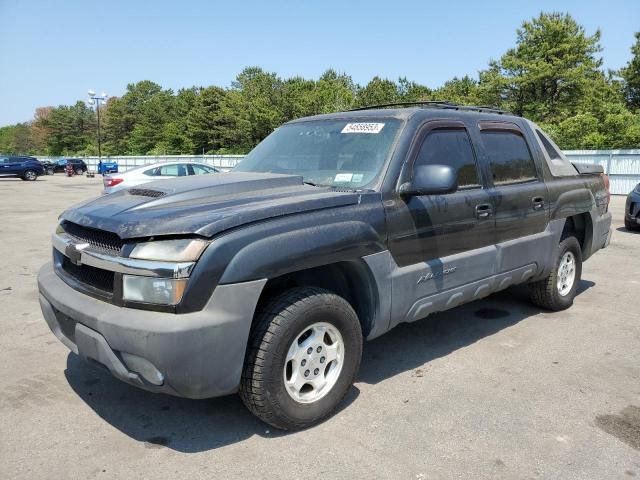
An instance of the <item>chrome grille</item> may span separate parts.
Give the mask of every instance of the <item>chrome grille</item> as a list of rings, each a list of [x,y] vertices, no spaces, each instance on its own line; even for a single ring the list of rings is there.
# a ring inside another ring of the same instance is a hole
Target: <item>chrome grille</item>
[[[113,293],[114,283],[114,272],[97,268],[87,265],[74,265],[67,257],[63,256],[62,259],[61,266],[65,273],[69,275],[79,282],[111,294]]]
[[[83,226],[70,222],[64,222],[62,226],[65,232],[80,243],[87,243],[95,249],[100,250],[113,255],[119,255],[123,243],[119,236],[114,233]]]

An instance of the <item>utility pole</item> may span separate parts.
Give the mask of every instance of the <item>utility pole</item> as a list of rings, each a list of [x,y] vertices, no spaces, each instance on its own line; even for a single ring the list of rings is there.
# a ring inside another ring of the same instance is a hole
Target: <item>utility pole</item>
[[[88,93],[90,99],[89,104],[93,106],[94,105],[96,106],[97,120],[97,134],[98,150],[98,154],[99,160],[98,165],[101,165],[101,135],[100,112],[100,106],[106,103],[108,96],[104,91],[101,95],[97,95],[94,90],[89,90]]]

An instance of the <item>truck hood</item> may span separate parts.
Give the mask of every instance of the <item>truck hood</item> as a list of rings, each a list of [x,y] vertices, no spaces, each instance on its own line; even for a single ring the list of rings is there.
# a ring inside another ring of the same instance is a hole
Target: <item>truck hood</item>
[[[304,184],[301,176],[260,173],[242,173],[238,172],[187,177],[148,183],[82,203],[67,210],[61,215],[62,219],[84,226],[117,233],[122,239],[153,236],[194,234],[206,237],[211,237],[223,231],[249,223],[286,215],[359,203],[360,194],[350,191],[340,192],[328,187],[316,187]]]

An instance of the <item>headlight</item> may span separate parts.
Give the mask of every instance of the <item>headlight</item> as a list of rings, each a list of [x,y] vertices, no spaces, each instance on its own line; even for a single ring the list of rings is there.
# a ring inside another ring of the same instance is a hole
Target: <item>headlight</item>
[[[167,240],[151,241],[135,245],[128,257],[131,258],[144,260],[165,261],[196,261],[207,245],[206,241],[195,239],[178,239],[176,240]]]
[[[128,275],[123,275],[123,299],[133,301],[147,303],[167,305],[175,305],[180,302],[187,283],[187,279],[179,279],[159,278]]]

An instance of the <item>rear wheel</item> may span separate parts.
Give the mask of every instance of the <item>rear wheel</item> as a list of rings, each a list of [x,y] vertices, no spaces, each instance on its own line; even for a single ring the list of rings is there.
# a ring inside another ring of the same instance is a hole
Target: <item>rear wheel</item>
[[[556,258],[553,269],[546,278],[529,284],[530,292],[530,297],[533,303],[543,308],[555,311],[563,310],[571,306],[576,295],[578,285],[581,279],[582,261],[581,248],[577,239],[571,235],[561,241],[557,247]]]
[[[258,313],[248,349],[240,390],[241,398],[250,411],[267,423],[277,428],[288,430],[302,429],[318,423],[332,414],[351,388],[360,364],[362,348],[362,333],[356,313],[348,302],[341,297],[329,291],[313,287],[304,287],[290,290],[277,297]]]
[[[26,181],[35,181],[37,178],[37,172],[33,170],[26,170],[23,175],[22,179]]]
[[[83,173],[83,169],[81,168],[76,168],[75,170],[75,174],[78,175],[82,175]]]

